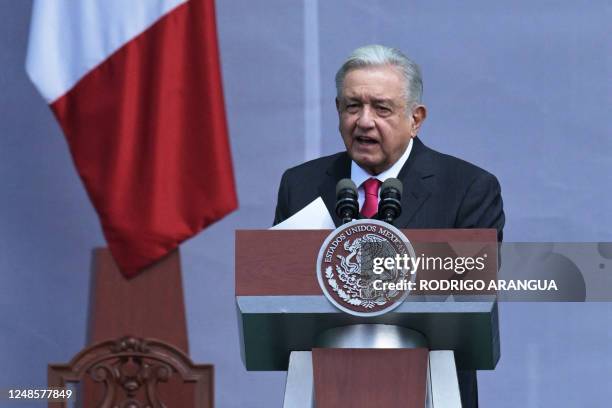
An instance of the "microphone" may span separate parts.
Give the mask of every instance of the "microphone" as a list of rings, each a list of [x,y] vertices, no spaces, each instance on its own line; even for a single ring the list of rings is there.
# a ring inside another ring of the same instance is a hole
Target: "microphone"
[[[336,202],[335,211],[339,218],[341,218],[343,224],[347,223],[356,218],[359,211],[357,188],[354,182],[351,179],[345,178],[339,181],[336,186]]]
[[[396,178],[389,178],[384,181],[381,187],[380,199],[378,211],[380,219],[390,224],[402,213],[401,202],[401,198],[403,190],[402,182]]]

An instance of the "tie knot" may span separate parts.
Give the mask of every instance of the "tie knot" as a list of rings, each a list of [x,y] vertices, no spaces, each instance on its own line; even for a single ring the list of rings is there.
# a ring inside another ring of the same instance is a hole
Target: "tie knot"
[[[364,190],[366,194],[371,195],[378,197],[378,192],[381,184],[382,184],[378,179],[374,178],[370,178],[364,182]]]

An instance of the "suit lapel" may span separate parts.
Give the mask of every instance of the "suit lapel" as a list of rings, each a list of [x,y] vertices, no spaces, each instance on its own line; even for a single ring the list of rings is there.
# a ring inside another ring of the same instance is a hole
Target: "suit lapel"
[[[401,202],[402,206],[402,212],[398,218],[394,221],[394,225],[399,228],[407,228],[415,215],[422,207],[426,200],[430,197],[431,193],[424,184],[422,180],[425,176],[421,173],[417,171],[414,171],[405,178],[401,179],[404,186]]]
[[[429,165],[427,158],[429,150],[418,138],[413,138],[413,147],[409,157],[397,177],[402,181],[404,189],[401,200],[402,208],[402,214],[395,220],[394,225],[399,228],[407,228],[416,214],[431,195],[431,193],[423,181],[424,179],[435,176]]]
[[[397,177],[402,181],[404,189],[401,200],[402,208],[402,214],[395,220],[394,225],[399,228],[406,228],[431,194],[423,180],[430,177],[435,176],[429,165],[428,157],[429,149],[418,138],[414,138],[412,152]],[[318,190],[337,228],[341,225],[341,220],[335,213],[336,198],[335,193],[336,183],[343,178],[350,178],[350,170],[351,162],[348,154],[342,152],[327,170],[325,178],[319,186]]]
[[[335,214],[336,195],[335,191],[337,182],[344,178],[350,178],[350,159],[346,153],[342,153],[338,157],[327,170],[325,178],[318,188],[320,195],[324,202],[337,228],[341,225],[341,219]]]

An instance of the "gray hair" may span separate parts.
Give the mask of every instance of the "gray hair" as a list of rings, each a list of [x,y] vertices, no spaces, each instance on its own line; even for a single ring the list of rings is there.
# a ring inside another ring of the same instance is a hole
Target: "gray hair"
[[[368,45],[356,49],[352,53],[345,61],[336,74],[335,79],[338,98],[342,93],[343,83],[346,75],[350,70],[359,68],[386,65],[391,65],[399,68],[405,83],[405,96],[408,107],[415,104],[420,104],[422,99],[423,87],[421,71],[418,65],[407,57],[399,49],[378,45]]]

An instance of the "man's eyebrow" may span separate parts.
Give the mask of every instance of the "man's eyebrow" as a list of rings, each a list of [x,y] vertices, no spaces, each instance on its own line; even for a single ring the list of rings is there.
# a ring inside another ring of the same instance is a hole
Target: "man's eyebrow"
[[[374,103],[383,104],[388,104],[393,105],[393,99],[389,98],[372,98],[372,102]]]
[[[386,104],[393,105],[394,103],[392,98],[370,98],[371,103],[382,104]],[[362,102],[362,98],[358,96],[345,96],[342,98],[346,101],[351,101]]]

